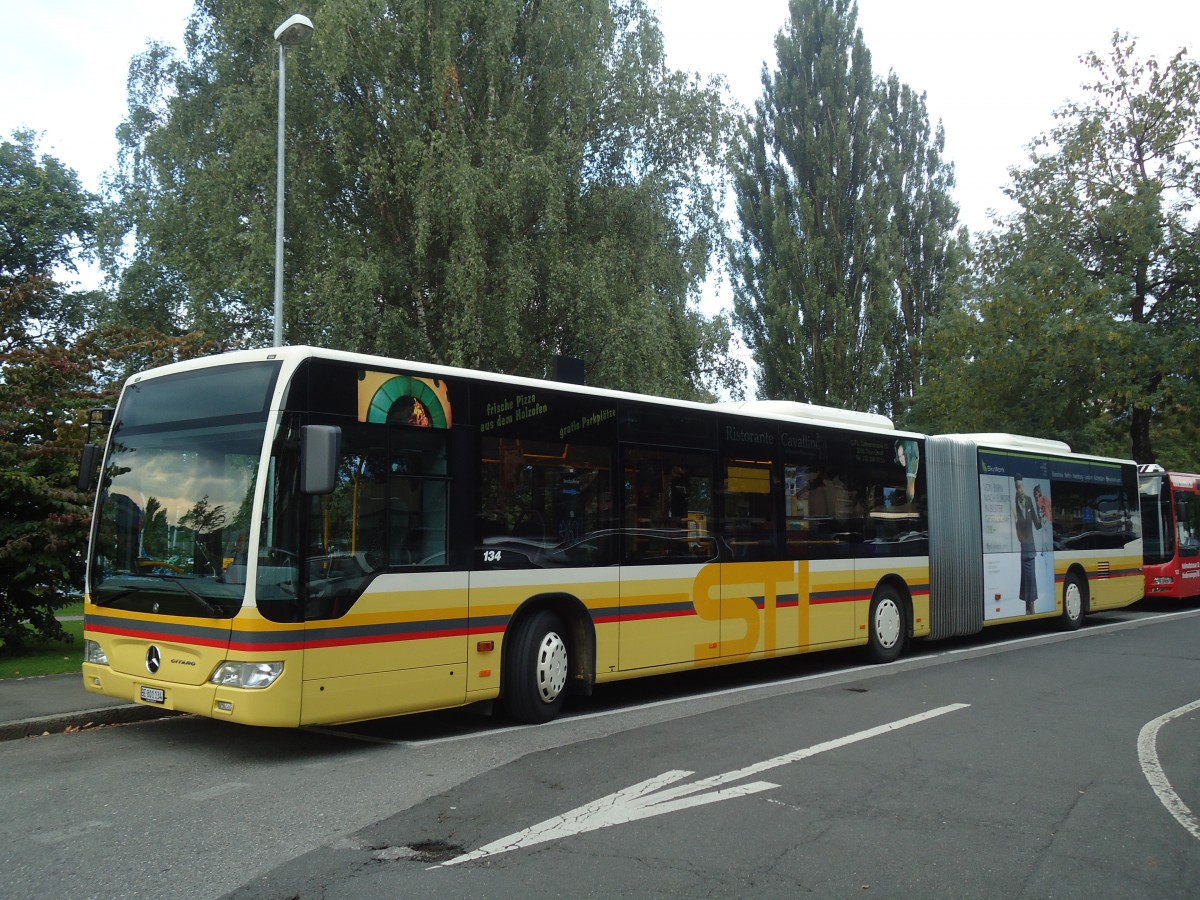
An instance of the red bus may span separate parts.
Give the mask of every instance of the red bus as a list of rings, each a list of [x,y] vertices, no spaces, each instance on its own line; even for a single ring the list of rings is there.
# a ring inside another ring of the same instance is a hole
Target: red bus
[[[1183,600],[1200,597],[1200,475],[1170,472],[1155,464],[1139,465],[1139,486],[1143,528],[1145,593],[1147,597],[1164,597]]]

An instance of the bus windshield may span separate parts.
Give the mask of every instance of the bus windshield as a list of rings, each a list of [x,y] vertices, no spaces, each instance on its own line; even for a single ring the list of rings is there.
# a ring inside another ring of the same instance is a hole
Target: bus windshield
[[[245,597],[244,570],[251,528],[251,510],[272,387],[279,366],[262,364],[163,377],[128,388],[117,412],[99,494],[90,568],[91,599],[94,604],[122,609],[192,617],[227,618],[236,614]],[[218,402],[224,408],[221,415],[207,415]],[[230,409],[232,397],[244,398],[238,408]]]
[[[1167,477],[1162,473],[1139,474],[1139,486],[1143,532],[1144,561],[1149,564],[1160,564],[1168,562],[1174,558],[1176,550],[1174,529],[1172,523],[1170,504],[1171,493]]]

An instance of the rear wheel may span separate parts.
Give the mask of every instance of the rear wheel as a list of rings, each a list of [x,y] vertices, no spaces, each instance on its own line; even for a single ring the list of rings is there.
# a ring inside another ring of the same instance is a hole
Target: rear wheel
[[[551,610],[540,610],[519,623],[515,634],[510,638],[513,642],[504,673],[503,700],[507,712],[516,720],[527,723],[541,723],[556,718],[565,702],[565,690],[570,668],[569,650],[561,618]]]
[[[869,631],[868,650],[870,657],[877,662],[889,662],[898,658],[903,648],[905,633],[905,616],[903,602],[895,589],[889,586],[883,586],[878,589],[871,603],[868,627]]]
[[[1066,630],[1077,630],[1082,624],[1085,612],[1086,602],[1085,589],[1081,580],[1077,574],[1071,573],[1066,578],[1063,589],[1063,608],[1060,619],[1061,627]]]

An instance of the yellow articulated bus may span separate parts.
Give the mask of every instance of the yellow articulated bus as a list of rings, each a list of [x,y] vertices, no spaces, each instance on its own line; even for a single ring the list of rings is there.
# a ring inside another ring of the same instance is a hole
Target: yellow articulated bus
[[[1126,605],[1142,596],[1141,543],[1134,464],[1075,455],[1064,444],[1000,435],[928,437],[894,430],[887,418],[791,403],[706,405],[303,347],[232,353],[153,369],[128,380],[113,416],[99,474],[86,586],[84,683],[88,690],[159,707],[250,724],[287,727],[345,722],[496,700],[520,721],[541,722],[557,716],[567,696],[609,681],[860,644],[878,661],[895,659],[909,640],[973,633],[994,622],[1055,617],[1076,628],[1086,611]]]

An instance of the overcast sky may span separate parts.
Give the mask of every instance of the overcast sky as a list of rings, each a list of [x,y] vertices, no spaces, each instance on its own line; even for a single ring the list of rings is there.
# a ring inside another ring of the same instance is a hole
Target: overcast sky
[[[1002,189],[1008,182],[1008,167],[1025,163],[1025,146],[1053,126],[1052,113],[1070,99],[1082,99],[1088,71],[1078,59],[1090,50],[1105,56],[1115,29],[1138,38],[1139,57],[1153,55],[1163,61],[1185,46],[1193,57],[1200,52],[1200,2],[1189,0],[858,0],[858,23],[871,54],[873,71],[883,77],[890,70],[918,93],[924,93],[932,121],[942,120],[946,133],[945,159],[955,164],[961,220],[975,231],[989,225],[988,209],[1008,210]],[[774,38],[787,19],[788,0],[650,0],[659,10],[669,62],[677,68],[725,75],[736,97],[749,104],[761,95],[761,67],[764,60],[774,69]]]
[[[1156,55],[1162,61],[1182,47],[1200,54],[1200,2],[1189,0],[858,0],[859,22],[879,75],[891,70],[916,91],[926,93],[931,118],[944,122],[947,160],[955,163],[962,222],[976,230],[987,226],[989,208],[1007,209],[1003,191],[1009,166],[1024,162],[1024,146],[1052,125],[1051,114],[1069,98],[1081,98],[1086,72],[1078,57],[1089,50],[1106,52],[1114,28],[1138,37],[1140,56]],[[0,131],[6,139],[15,127],[26,126],[43,133],[41,148],[77,171],[85,187],[97,190],[101,173],[115,163],[114,131],[124,112],[124,90],[129,61],[151,38],[179,45],[191,0],[0,0]],[[762,62],[774,65],[774,37],[787,19],[787,0],[647,0],[660,13],[669,64],[677,68],[726,76],[736,98],[749,106],[759,94]]]

